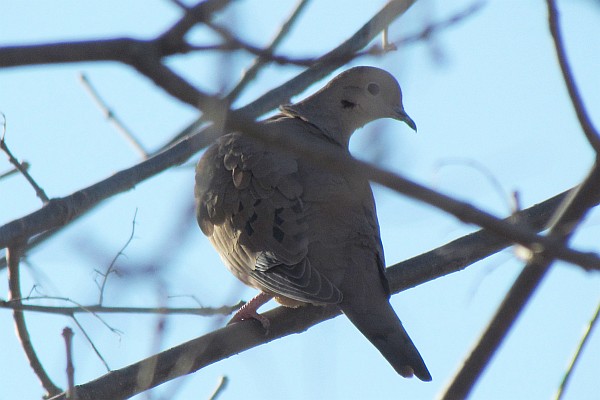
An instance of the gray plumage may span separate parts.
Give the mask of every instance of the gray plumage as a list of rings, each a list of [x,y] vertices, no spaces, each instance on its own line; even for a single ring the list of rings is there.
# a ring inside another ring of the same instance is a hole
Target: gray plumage
[[[209,148],[198,163],[196,175],[197,218],[202,231],[210,240],[231,272],[243,282],[273,297],[283,305],[294,307],[307,303],[319,305],[336,304],[359,330],[374,344],[399,374],[408,377],[414,375],[427,382],[431,377],[421,357],[389,303],[390,292],[385,275],[384,255],[372,192],[368,181],[350,173],[331,172],[297,156],[275,150],[240,133],[231,133],[222,137]],[[405,122],[415,130],[414,123],[403,110],[400,86],[388,72],[372,67],[355,67],[340,74],[318,92],[297,104],[281,106],[281,114],[261,122],[261,127],[267,135],[300,137],[347,152],[350,137],[356,129],[373,120],[381,118],[394,118]]]

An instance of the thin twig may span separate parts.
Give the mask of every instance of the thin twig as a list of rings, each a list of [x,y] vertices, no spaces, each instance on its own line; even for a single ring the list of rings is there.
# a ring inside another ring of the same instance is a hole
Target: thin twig
[[[63,391],[55,385],[45,370],[38,357],[31,341],[25,320],[23,311],[19,310],[13,310],[13,317],[15,324],[17,334],[29,362],[35,374],[38,378],[43,387],[47,392],[47,397],[53,396]],[[19,262],[22,255],[22,247],[17,246],[7,248],[8,271],[9,287],[9,300],[19,303],[21,298]]]
[[[118,313],[127,314],[157,314],[180,315],[212,316],[217,315],[228,315],[235,311],[245,304],[243,301],[231,306],[211,307],[114,307],[99,305],[78,305],[70,307],[50,306],[24,304],[12,300],[6,301],[0,300],[0,308],[44,313],[51,314],[58,314],[68,316],[79,313],[104,314],[114,314]],[[23,301],[30,300],[60,300],[76,304],[73,300],[67,298],[51,297],[31,297],[22,299]]]
[[[217,387],[214,389],[213,393],[209,396],[208,400],[216,400],[224,391],[229,381],[228,377],[224,375],[222,375],[219,379],[217,383]]]
[[[463,399],[467,397],[480,377],[526,305],[548,271],[554,259],[549,254],[539,253],[532,258],[524,268],[513,284],[490,322],[472,350],[440,397],[441,400]],[[574,191],[570,193],[554,216],[550,224],[549,236],[566,243],[591,207],[590,198],[596,193],[600,192],[600,165],[596,164],[582,184]]]
[[[20,169],[15,167],[5,172],[1,173],[0,174],[0,180],[1,180],[15,174],[20,173]],[[30,165],[27,161],[21,161],[20,166],[26,171],[28,170]]]
[[[64,327],[62,334],[65,340],[66,356],[66,361],[67,386],[66,397],[70,400],[77,400],[77,393],[75,389],[74,371],[74,367],[72,353],[72,341],[74,333],[70,327]]]
[[[578,118],[581,127],[589,143],[593,148],[598,156],[600,156],[600,136],[597,130],[594,126],[583,103],[579,90],[575,82],[572,71],[570,67],[565,48],[560,31],[558,13],[555,0],[547,0],[548,17],[549,25],[558,59],[564,80],[572,103]]]
[[[105,288],[108,280],[109,275],[116,272],[115,265],[118,258],[123,255],[125,250],[133,240],[135,233],[136,220],[137,212],[137,208],[136,208],[132,222],[132,227],[130,235],[126,242],[119,251],[113,258],[106,271],[103,273],[97,270],[96,271],[99,275],[103,277],[101,285],[98,286],[100,290],[98,304],[101,305],[103,304]]]
[[[83,334],[87,341],[90,345],[97,356],[101,361],[104,365],[107,371],[110,372],[111,370],[107,362],[93,342],[91,338],[81,324],[77,319],[75,315],[71,315],[72,320],[73,320]]]
[[[264,60],[264,62],[272,62],[281,65],[312,66],[318,59],[317,57],[295,58],[277,55],[273,53],[272,49],[259,47],[251,44],[237,37],[224,27],[214,22],[207,22],[206,25],[210,27],[215,32],[221,36],[225,42],[224,47],[229,50],[235,50],[237,49],[244,50]]]
[[[130,129],[128,129],[117,115],[112,110],[102,98],[84,73],[79,74],[80,81],[96,105],[97,105],[104,116],[117,130],[134,149],[145,159],[148,157],[148,153]]]
[[[578,345],[573,357],[570,362],[566,372],[563,378],[555,396],[555,400],[559,400],[563,398],[563,395],[574,370],[576,364],[578,360],[579,360],[584,348],[599,320],[600,312],[600,304],[599,304],[592,318],[589,322],[585,330],[582,338]]]
[[[0,140],[0,150],[4,151],[7,156],[9,161],[26,179],[29,183],[34,189],[37,195],[42,201],[46,205],[49,201],[49,199],[43,190],[31,176],[28,171],[29,164],[23,162],[19,162],[18,160],[12,153],[8,147],[5,140],[6,134],[6,118],[4,114],[0,112],[0,116],[2,117],[2,134]]]

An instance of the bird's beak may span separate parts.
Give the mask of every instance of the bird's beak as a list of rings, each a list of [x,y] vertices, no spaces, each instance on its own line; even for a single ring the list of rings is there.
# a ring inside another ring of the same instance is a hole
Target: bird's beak
[[[405,122],[406,124],[416,132],[417,128],[415,123],[412,119],[402,108],[399,108],[394,110],[394,119]]]

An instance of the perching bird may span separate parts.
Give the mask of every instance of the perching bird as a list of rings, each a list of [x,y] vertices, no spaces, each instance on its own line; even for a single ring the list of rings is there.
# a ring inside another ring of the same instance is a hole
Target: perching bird
[[[361,176],[347,172],[334,172],[288,152],[282,152],[237,132],[223,136],[207,150],[197,165],[196,178],[197,219],[201,229],[210,240],[231,272],[244,283],[262,292],[239,311],[232,321],[254,318],[267,325],[268,321],[255,310],[271,298],[286,306],[295,307],[308,303],[316,305],[336,304],[350,320],[376,347],[400,375],[430,381],[432,376],[389,302],[390,293],[385,273],[384,255],[374,201],[369,182]],[[299,103],[280,107],[282,113],[259,123],[260,128],[268,135],[301,137],[324,146],[335,146],[347,154],[349,140],[354,131],[371,121],[382,118],[401,120],[416,131],[416,125],[403,109],[401,90],[394,77],[381,69],[363,66],[350,69],[337,76],[322,89]]]

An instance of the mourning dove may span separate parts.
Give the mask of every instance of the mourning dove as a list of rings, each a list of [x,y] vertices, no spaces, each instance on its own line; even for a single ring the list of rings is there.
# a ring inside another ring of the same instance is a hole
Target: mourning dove
[[[232,321],[255,318],[267,325],[266,319],[255,310],[271,298],[286,306],[295,307],[309,303],[316,305],[336,304],[350,320],[377,348],[400,375],[430,381],[432,376],[389,302],[390,293],[385,273],[384,255],[373,196],[369,183],[364,177],[348,172],[333,172],[292,153],[279,151],[238,132],[223,136],[207,150],[197,165],[196,178],[197,219],[201,229],[210,240],[231,272],[244,283],[262,292],[238,312]],[[299,103],[280,107],[281,113],[258,124],[265,135],[301,138],[348,153],[349,140],[354,131],[371,121],[382,118],[391,118],[402,121],[416,130],[415,124],[403,109],[400,87],[394,77],[381,69],[363,66],[350,69],[337,76],[322,89]]]

